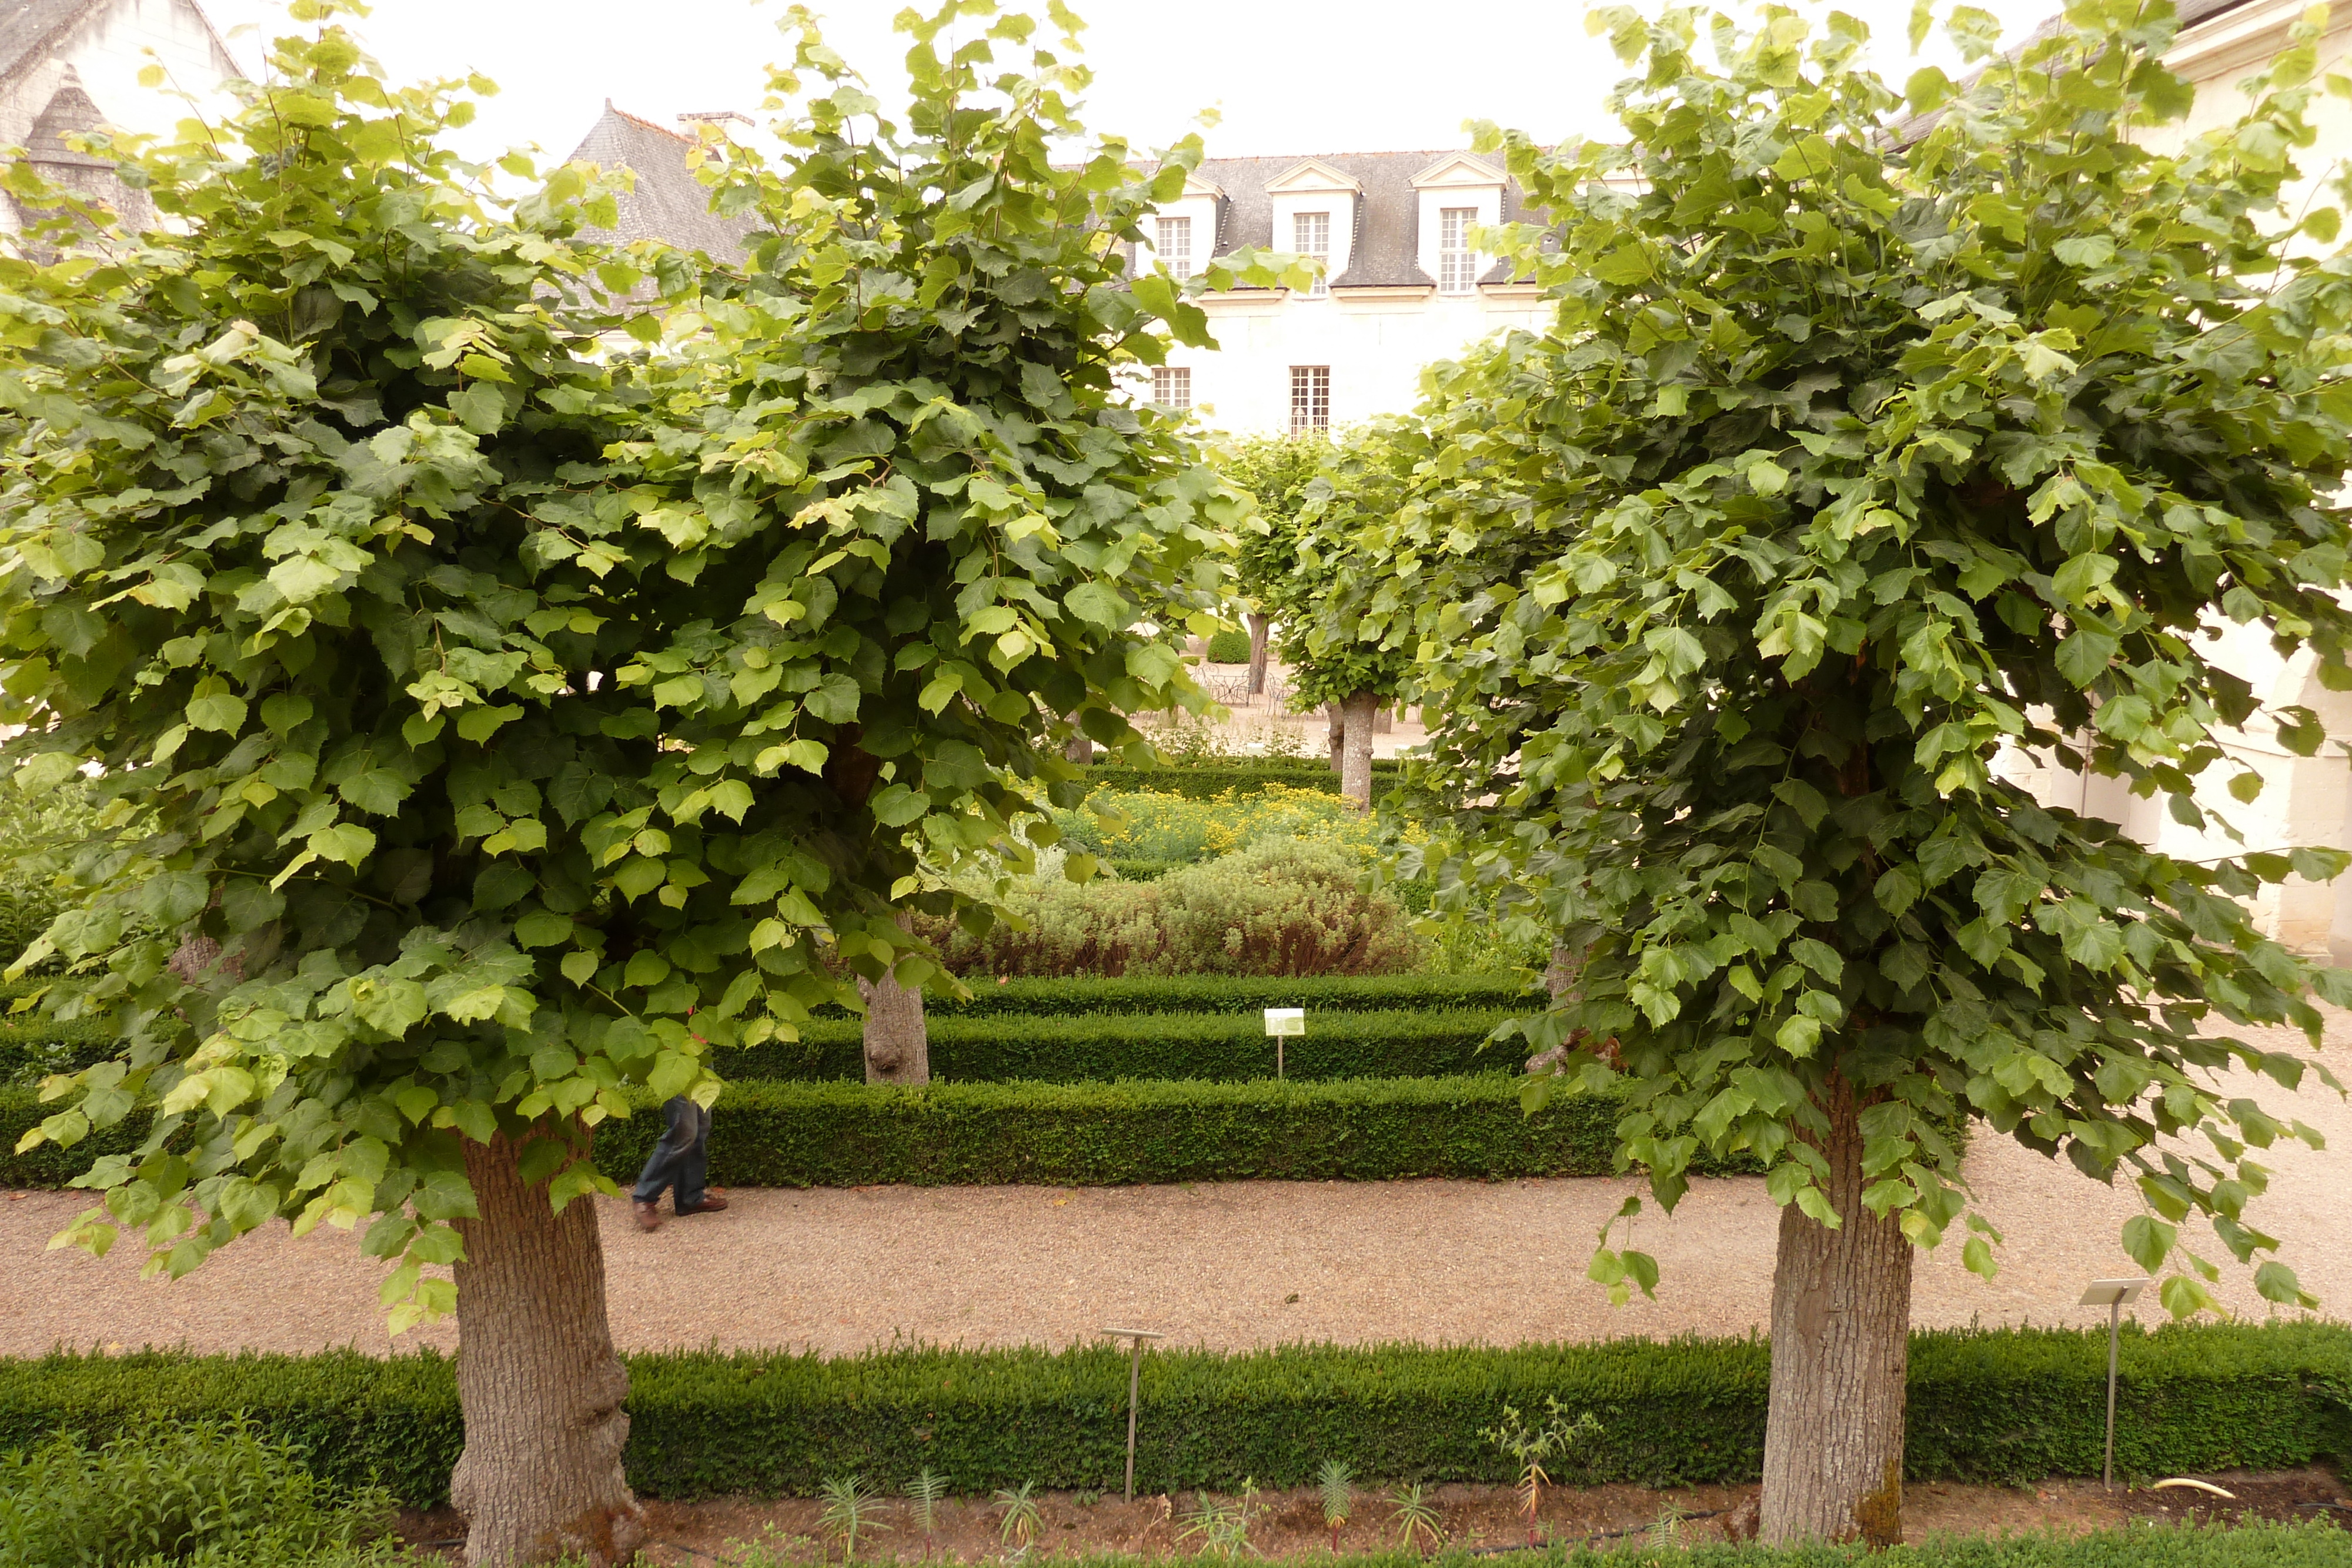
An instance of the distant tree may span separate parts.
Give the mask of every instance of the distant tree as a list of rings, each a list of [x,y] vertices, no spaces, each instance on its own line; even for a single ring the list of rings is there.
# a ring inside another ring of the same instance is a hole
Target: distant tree
[[[1322,465],[1305,487],[1298,509],[1293,562],[1288,573],[1271,580],[1265,593],[1281,618],[1281,653],[1293,672],[1292,704],[1298,707],[1333,704],[1342,719],[1339,759],[1343,795],[1363,809],[1370,808],[1375,711],[1406,689],[1413,670],[1410,649],[1390,643],[1381,626],[1358,613],[1356,584],[1375,563],[1365,552],[1368,530],[1389,521],[1408,493],[1413,453],[1423,438],[1412,421],[1390,418],[1347,433],[1324,449]]]
[[[1122,713],[1204,700],[1167,643],[1129,628],[1208,618],[1223,592],[1223,532],[1243,509],[1169,418],[1129,408],[1117,371],[1205,324],[1163,278],[1128,279],[1116,249],[1200,155],[1188,141],[1140,179],[1123,143],[1085,141],[1070,106],[1087,81],[1011,15],[942,59],[942,26],[993,7],[956,0],[906,28],[912,108],[896,123],[797,15],[797,72],[817,89],[782,126],[790,162],[713,148],[719,203],[767,227],[740,271],[656,250],[630,260],[575,237],[614,205],[572,169],[508,214],[438,139],[470,111],[447,88],[388,89],[341,26],[280,40],[233,121],[132,161],[167,227],[61,260],[0,259],[0,713],[16,788],[37,795],[94,763],[103,808],[74,856],[81,894],[23,960],[67,959],[44,1005],[122,1024],[122,1056],[44,1085],[57,1110],[29,1139],[68,1145],[146,1108],[153,1134],[82,1178],[105,1197],[65,1239],[103,1252],[127,1227],[172,1275],[272,1219],[365,1228],[395,1331],[455,1307],[467,1446],[452,1482],[474,1562],[621,1561],[643,1532],[621,1466],[627,1380],[607,1330],[590,1146],[600,1121],[670,1095],[715,1098],[714,1050],[765,1038],[885,975],[916,987],[935,970],[900,913],[986,923],[990,906],[952,873],[1053,840],[1037,810],[1081,792],[1061,749],[1074,723],[1108,745],[1140,744]],[[667,319],[592,310],[602,291],[627,300],[651,268]],[[0,177],[19,198],[101,222],[15,163]],[[327,22],[351,5],[302,0],[296,15]],[[992,47],[1029,62],[982,81]],[[620,328],[660,351],[614,351]]]
[[[2320,1067],[2228,1031],[2282,1022],[2321,1036],[2309,992],[2352,1002],[2352,981],[2263,937],[2246,906],[2265,884],[2343,871],[2333,850],[2179,860],[2003,781],[1992,765],[2003,747],[2034,747],[2166,799],[2176,821],[2221,826],[2200,779],[2250,800],[2262,779],[2228,758],[2226,734],[2262,722],[2305,756],[2325,738],[2310,711],[2272,707],[2207,653],[2221,625],[2256,626],[2337,689],[2352,687],[2343,476],[2352,466],[2352,266],[2325,256],[2338,214],[2284,207],[2294,149],[2310,146],[2318,26],[2250,82],[2248,111],[2161,153],[2141,142],[2189,110],[2191,89],[2161,64],[2175,33],[2170,6],[2091,0],[1961,89],[1929,68],[1900,96],[1858,68],[1863,26],[1769,9],[1756,31],[1708,12],[1600,13],[1637,74],[1611,97],[1629,140],[1555,149],[1486,131],[1551,232],[1507,241],[1559,306],[1554,329],[1483,349],[1441,374],[1411,496],[1375,533],[1354,591],[1388,646],[1416,646],[1433,760],[1420,771],[1441,905],[1514,894],[1587,956],[1580,983],[1524,1030],[1533,1049],[1572,1048],[1529,1097],[1622,1083],[1617,1154],[1672,1210],[1700,1151],[1759,1158],[1780,1218],[1762,1536],[1899,1539],[1912,1252],[1960,1230],[1967,1266],[1990,1275],[1994,1238],[1963,1184],[1955,1124],[2012,1139],[2144,1199],[2120,1241],[2177,1315],[2204,1309],[2220,1265],[2185,1247],[2179,1225],[2198,1216],[2273,1302],[2312,1304],[2249,1216],[2267,1147],[2291,1129],[2208,1074],[2240,1068],[2292,1087]],[[1591,1271],[1619,1298],[1655,1283],[1655,1262],[1605,1236]],[[1983,58],[1982,13],[1958,10],[1955,41]]]
[[[1222,474],[1255,498],[1261,528],[1253,526],[1239,531],[1235,583],[1250,607],[1244,613],[1250,638],[1248,692],[1255,696],[1265,691],[1272,617],[1268,605],[1296,564],[1300,507],[1328,444],[1321,432],[1291,435],[1258,435],[1230,440],[1214,448],[1213,460]]]

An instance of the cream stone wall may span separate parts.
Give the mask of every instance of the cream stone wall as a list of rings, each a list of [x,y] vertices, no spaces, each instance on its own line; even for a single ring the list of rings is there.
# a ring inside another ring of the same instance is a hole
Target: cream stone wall
[[[2352,849],[2352,767],[2345,742],[2352,742],[2352,695],[2327,691],[2315,680],[2309,653],[2283,658],[2259,627],[2240,627],[2213,616],[2208,654],[2222,667],[2248,680],[2269,709],[2303,706],[2315,712],[2333,738],[2316,758],[2300,758],[2285,748],[2266,716],[2222,737],[2228,759],[2200,779],[2197,802],[2212,822],[2235,829],[2236,841],[2219,826],[2198,830],[2173,821],[2162,800],[2133,798],[2119,781],[2067,771],[2049,758],[2013,750],[2000,759],[1997,771],[2032,790],[2039,800],[2112,821],[2142,842],[2185,860],[2210,860],[2239,852],[2316,845]],[[2249,106],[2240,84],[2287,46],[2287,31],[2305,9],[2297,0],[2258,0],[2182,33],[2167,62],[2196,86],[2197,100],[2186,120],[2151,131],[2146,141],[2163,151],[2176,151],[2191,137],[2231,123]],[[2352,962],[2352,873],[2330,884],[2292,881],[2265,890],[2255,911],[2264,933],[2295,949]],[[2301,175],[2288,206],[2297,214],[2327,197],[2322,187],[2352,152],[2352,104],[2329,95],[2311,111],[2318,141],[2294,155]],[[2341,70],[2352,50],[2352,14],[2344,16],[2322,39],[2322,70]],[[2252,803],[2241,803],[2228,793],[2229,779],[2245,768],[2261,774],[2264,786]]]
[[[58,92],[76,82],[95,104],[103,123],[131,131],[160,135],[171,131],[188,112],[188,105],[168,91],[141,87],[138,74],[150,64],[161,64],[169,75],[167,84],[198,95],[209,114],[220,112],[225,101],[220,84],[238,72],[236,64],[196,0],[109,0],[67,28],[48,50],[26,58],[0,80],[0,146],[25,145],[37,120]],[[0,228],[13,228],[16,219],[11,204],[0,202]]]

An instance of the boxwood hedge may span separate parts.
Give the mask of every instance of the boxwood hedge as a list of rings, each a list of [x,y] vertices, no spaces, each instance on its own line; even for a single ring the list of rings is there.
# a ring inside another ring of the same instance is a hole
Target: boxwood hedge
[[[1152,1013],[1227,1013],[1258,1015],[1268,1007],[1305,1007],[1311,1018],[1322,1013],[1454,1009],[1527,1009],[1541,1008],[1546,998],[1511,975],[1400,975],[1284,977],[1208,975],[1170,977],[1015,978],[998,983],[982,977],[970,980],[970,998],[927,998],[926,1008],[934,1018],[1007,1014],[1066,1017]]]
[[[1294,1345],[1241,1354],[1157,1350],[1144,1362],[1138,1470],[1142,1490],[1306,1484],[1325,1458],[1341,1458],[1364,1479],[1505,1481],[1511,1461],[1481,1436],[1507,1403],[1539,1411],[1549,1397],[1601,1421],[1601,1437],[1556,1479],[1675,1484],[1746,1482],[1759,1475],[1769,1376],[1769,1345],[1755,1338],[1478,1347]],[[898,1348],[852,1356],[699,1351],[630,1356],[630,1481],[653,1498],[813,1493],[822,1479],[855,1472],[886,1482],[930,1467],[964,1492],[1030,1480],[1056,1489],[1116,1485],[1123,1460],[1127,1357],[1119,1348],[1097,1343],[1061,1351]],[[463,1437],[450,1361],[432,1353],[381,1360],[342,1350],[311,1356],[79,1355],[0,1362],[0,1450],[69,1429],[99,1441],[160,1419],[222,1416],[238,1410],[303,1448],[321,1472],[341,1481],[378,1478],[407,1503],[439,1502]],[[2135,1476],[2298,1466],[2352,1453],[2352,1329],[2297,1322],[2135,1329],[2124,1338],[2116,1465]],[[2105,1332],[2042,1329],[1915,1333],[1911,1348],[1906,1471],[1915,1479],[1999,1482],[2098,1473],[2104,1406]]]
[[[1607,1174],[1622,1103],[1615,1095],[1565,1097],[1531,1119],[1523,1113],[1512,1077],[1486,1076],[1234,1082],[946,1083],[921,1090],[873,1089],[856,1082],[730,1084],[714,1109],[709,1178],[720,1184],[763,1186],[1022,1184],[1103,1186],[1245,1179],[1378,1180],[1426,1176],[1485,1178]],[[659,1118],[643,1113],[599,1127],[596,1164],[617,1179],[632,1178],[659,1134]],[[1705,1175],[1752,1170],[1752,1164],[1706,1164]]]
[[[1234,1081],[1275,1077],[1277,1065],[1276,1041],[1266,1036],[1262,1013],[1102,1014],[1091,1017],[944,1013],[928,1020],[929,1060],[934,1079],[954,1082],[1029,1081],[1062,1082],[1133,1079]],[[1310,1013],[1307,1034],[1285,1040],[1281,1065],[1286,1075],[1301,1081],[1516,1071],[1524,1056],[1510,1045],[1481,1051],[1486,1037],[1509,1014],[1498,1010]],[[729,1079],[863,1080],[864,1071],[860,1019],[818,1019],[802,1027],[802,1040],[714,1051],[711,1065]]]
[[[1339,775],[1326,765],[1308,761],[1260,765],[1242,763],[1137,768],[1097,763],[1087,773],[1090,788],[1131,791],[1145,790],[1181,795],[1198,800],[1210,800],[1226,792],[1255,793],[1276,785],[1338,794],[1340,789]],[[1398,765],[1393,759],[1376,758],[1372,765],[1376,789],[1393,782]]]
[[[1614,1094],[1569,1096],[1530,1119],[1522,1113],[1514,1078],[1500,1073],[1453,1077],[1232,1082],[944,1083],[919,1090],[870,1088],[859,1082],[731,1082],[714,1109],[709,1179],[726,1186],[1034,1184],[1104,1186],[1244,1179],[1381,1180],[1426,1176],[1483,1178],[1608,1174],[1621,1102]],[[0,1186],[60,1187],[100,1154],[130,1151],[145,1136],[148,1121],[141,1112],[64,1151],[50,1144],[16,1155],[16,1141],[51,1111],[23,1088],[0,1091]],[[640,1113],[603,1123],[594,1142],[597,1166],[619,1180],[632,1179],[661,1132],[648,1096],[637,1092]],[[1719,1165],[1702,1159],[1696,1174],[1752,1172],[1748,1162]]]

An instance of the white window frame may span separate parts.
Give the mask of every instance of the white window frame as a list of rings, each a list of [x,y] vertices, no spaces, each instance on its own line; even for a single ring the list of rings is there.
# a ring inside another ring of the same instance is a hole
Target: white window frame
[[[1191,215],[1159,214],[1156,218],[1153,250],[1156,258],[1177,278],[1191,278],[1194,274],[1192,236],[1192,222]]]
[[[1467,295],[1475,290],[1479,268],[1477,254],[1470,247],[1469,236],[1477,221],[1478,210],[1475,206],[1443,207],[1439,212],[1439,293],[1450,295]]]
[[[1151,367],[1152,402],[1175,411],[1189,411],[1192,406],[1192,371],[1190,366],[1163,366]]]
[[[1307,292],[1309,298],[1323,298],[1328,294],[1332,214],[1329,211],[1296,212],[1292,215],[1292,238],[1294,253],[1312,257],[1319,264],[1317,277]],[[1320,243],[1309,244],[1310,234]]]
[[[1290,431],[1293,434],[1328,430],[1330,408],[1330,367],[1327,365],[1295,365],[1290,368]]]

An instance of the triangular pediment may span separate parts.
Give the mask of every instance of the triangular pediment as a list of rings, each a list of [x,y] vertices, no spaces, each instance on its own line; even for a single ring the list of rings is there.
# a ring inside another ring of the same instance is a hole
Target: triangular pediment
[[[1210,181],[1188,173],[1181,194],[1183,198],[1206,197],[1223,201],[1225,194],[1223,188]]]
[[[1448,155],[1413,177],[1410,184],[1416,190],[1437,188],[1495,188],[1507,183],[1503,171],[1467,152]]]
[[[1360,195],[1362,188],[1360,181],[1320,159],[1308,159],[1293,166],[1268,183],[1265,188],[1269,195],[1317,193],[1337,192]]]

